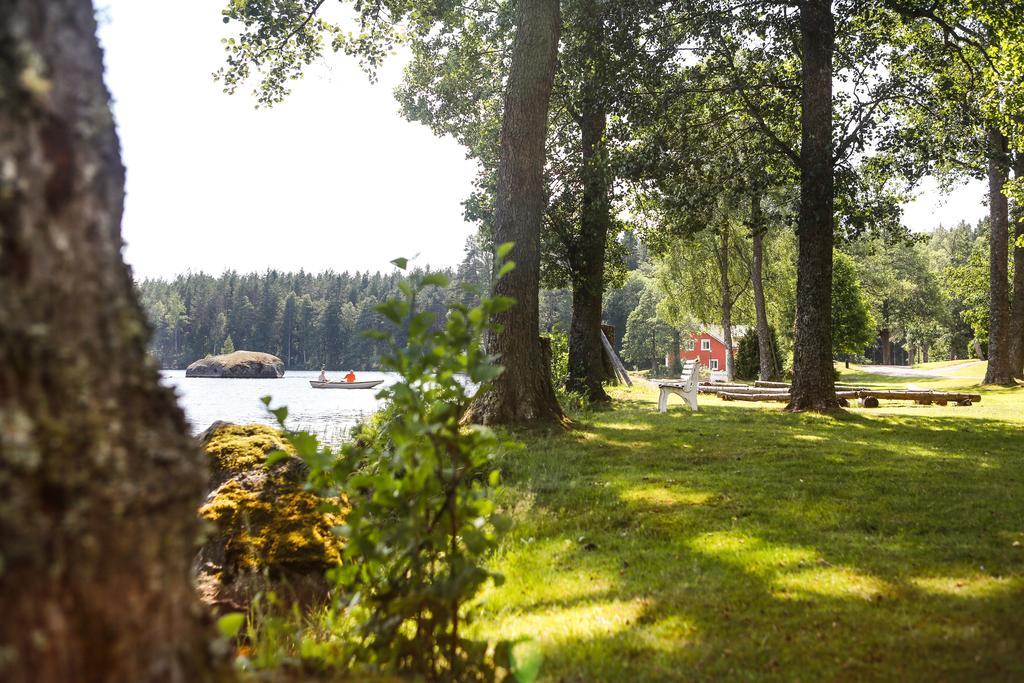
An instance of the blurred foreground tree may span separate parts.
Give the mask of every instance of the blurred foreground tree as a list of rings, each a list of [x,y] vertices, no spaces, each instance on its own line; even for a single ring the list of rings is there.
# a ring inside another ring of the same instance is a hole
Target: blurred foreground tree
[[[0,623],[0,679],[8,683],[87,681],[203,681],[209,669],[208,652],[189,575],[198,529],[196,511],[205,483],[204,469],[171,390],[161,387],[145,352],[149,335],[120,252],[124,178],[90,0],[4,0],[0,5],[0,209],[0,604],[5,612]]]

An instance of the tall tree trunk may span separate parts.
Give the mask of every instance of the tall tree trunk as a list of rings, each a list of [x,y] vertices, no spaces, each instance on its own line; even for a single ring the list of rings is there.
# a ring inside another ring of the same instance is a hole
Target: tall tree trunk
[[[1013,249],[1014,263],[1013,288],[1009,329],[1009,353],[1012,373],[1016,377],[1024,377],[1024,202],[1016,201],[1014,208],[1014,232],[1015,240]],[[1024,182],[1024,151],[1018,151],[1014,157],[1014,175],[1018,182]]]
[[[720,235],[722,241],[717,245],[716,252],[720,278],[721,302],[721,323],[723,330],[723,339],[725,346],[725,357],[726,365],[725,370],[728,381],[732,381],[734,377],[732,351],[732,341],[731,318],[732,307],[731,286],[729,275],[729,229],[724,227]]]
[[[881,345],[882,361],[882,365],[893,365],[893,351],[891,339],[891,333],[888,328],[884,328],[879,331],[879,336]],[[887,305],[883,304],[883,310]]]
[[[788,411],[830,411],[840,407],[835,394],[832,358],[831,293],[834,205],[834,163],[832,149],[832,65],[835,37],[831,0],[802,0],[800,16],[802,59],[802,107],[801,120],[802,138],[800,155],[801,195],[798,224],[798,261],[796,315],[794,350],[794,374]]]
[[[486,392],[479,393],[467,413],[468,421],[489,424],[561,423],[565,419],[554,392],[549,370],[544,361],[538,334],[539,323],[540,234],[545,209],[546,197],[543,175],[548,112],[555,73],[561,24],[559,0],[524,0],[517,4],[515,34],[505,95],[495,212],[494,242],[497,246],[510,241],[515,245],[510,257],[517,267],[495,284],[495,294],[516,298],[516,305],[496,318],[501,330],[489,336],[488,351],[498,357],[505,370]]]
[[[4,0],[0,5],[0,198],[0,603],[1,680],[9,683],[86,681],[175,682],[206,681],[209,668],[204,630],[189,574],[199,529],[196,512],[205,484],[204,466],[171,391],[162,387],[145,349],[150,335],[121,255],[120,223],[123,203],[124,174],[106,90],[92,4],[89,0]]]
[[[681,352],[682,335],[678,329],[673,327],[671,337],[672,350],[670,351],[669,366],[669,374],[672,376],[680,376],[682,367],[680,351]]]
[[[751,203],[752,252],[751,276],[757,327],[759,361],[759,378],[763,381],[773,381],[779,378],[779,370],[776,366],[775,351],[772,347],[772,337],[767,318],[763,279],[763,242],[767,229],[764,223],[760,194],[756,193],[752,196]]]
[[[607,115],[602,107],[588,104],[580,119],[583,165],[583,189],[580,236],[570,254],[570,261],[573,267],[572,320],[570,328],[567,389],[580,392],[593,402],[602,402],[610,400],[603,387],[604,372],[603,359],[604,350],[600,339],[604,277],[604,264],[610,217],[607,158],[604,142]]]
[[[1013,384],[1013,375],[1008,345],[1009,339],[1008,245],[1009,221],[1008,199],[1003,193],[1008,176],[1008,160],[1007,139],[996,129],[991,129],[988,134],[988,167],[990,222],[990,249],[989,278],[990,284],[988,365],[984,380],[984,384]]]
[[[923,343],[921,348],[922,354],[922,362],[926,364],[929,363],[929,358],[930,344],[926,342]]]
[[[655,377],[657,374],[660,360],[657,349],[657,327],[652,328],[651,344],[651,378]]]

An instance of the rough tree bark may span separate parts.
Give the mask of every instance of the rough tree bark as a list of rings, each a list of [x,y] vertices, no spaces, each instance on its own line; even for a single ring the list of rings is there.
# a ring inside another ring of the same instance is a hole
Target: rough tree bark
[[[772,338],[767,317],[763,279],[763,242],[767,230],[764,221],[760,194],[755,192],[751,199],[752,262],[751,263],[751,274],[758,339],[759,363],[759,378],[763,381],[773,381],[778,379],[780,374],[775,361],[775,353],[772,347]]]
[[[488,391],[479,393],[465,415],[468,421],[486,424],[526,424],[563,423],[565,419],[554,392],[549,371],[544,362],[538,335],[539,319],[540,236],[546,199],[543,178],[548,113],[557,60],[557,51],[561,25],[559,0],[522,0],[516,8],[516,28],[505,95],[500,144],[494,235],[496,246],[510,241],[515,243],[511,256],[517,267],[495,285],[495,293],[516,298],[516,305],[496,318],[501,329],[488,338],[488,351],[498,356],[505,370]]]
[[[721,299],[721,323],[723,330],[723,339],[726,349],[726,372],[727,380],[731,382],[734,378],[732,350],[733,346],[732,341],[731,317],[733,300],[729,276],[730,272],[729,251],[730,246],[728,229],[723,229],[720,235],[721,241],[716,244],[716,256],[720,277]]]
[[[990,223],[990,251],[989,274],[990,285],[988,365],[984,380],[985,384],[1007,385],[1014,383],[1008,346],[1009,338],[1008,245],[1009,223],[1008,199],[1003,193],[1008,176],[1009,165],[1007,139],[996,129],[991,129],[988,134],[988,168]]]
[[[881,347],[882,359],[882,365],[893,365],[893,360],[891,334],[890,330],[888,328],[884,328],[879,331],[879,335]],[[886,301],[883,305],[883,312],[887,309],[888,305]]]
[[[580,392],[592,402],[605,402],[611,400],[604,390],[603,346],[600,342],[606,244],[610,220],[609,192],[604,138],[607,118],[603,108],[590,104],[579,118],[584,168],[580,237],[568,256],[573,270],[572,319],[570,328],[567,389]]]
[[[1012,373],[1016,377],[1024,377],[1024,205],[1020,202],[1015,202],[1014,212],[1015,240],[1013,250],[1014,260],[1013,291],[1010,309],[1011,315],[1009,327],[1009,353]],[[1013,166],[1015,178],[1019,181],[1024,181],[1024,152],[1018,152],[1014,157]]]
[[[835,29],[830,0],[802,0],[800,7],[802,66],[802,107],[801,120],[802,138],[800,154],[801,195],[798,223],[798,260],[793,382],[788,410],[832,411],[840,407],[835,394],[832,358],[831,293],[834,205],[834,163],[832,149],[832,64],[835,41]]]
[[[682,341],[682,335],[678,329],[673,328],[671,333],[672,345],[669,355],[668,371],[671,376],[677,377],[681,375],[682,367],[680,354]]]
[[[209,668],[204,628],[188,574],[199,528],[196,513],[205,482],[204,467],[171,391],[162,387],[145,351],[149,334],[120,253],[124,174],[106,89],[92,6],[90,0],[4,0],[0,5],[0,529],[1,680],[8,683],[85,681],[186,682],[207,680]]]

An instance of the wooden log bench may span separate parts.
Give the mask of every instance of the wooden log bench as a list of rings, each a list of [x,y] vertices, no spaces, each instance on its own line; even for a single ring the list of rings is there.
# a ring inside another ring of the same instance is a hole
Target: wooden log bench
[[[663,381],[657,383],[659,390],[659,413],[667,413],[667,402],[670,395],[674,394],[683,399],[692,411],[696,412],[698,408],[698,387],[700,362],[695,360],[688,360],[683,363],[682,373],[679,380]]]
[[[878,400],[898,400],[913,401],[922,405],[936,404],[943,405],[952,402],[959,406],[968,406],[981,401],[981,395],[977,394],[920,390],[888,390],[859,389],[835,391],[838,399],[859,399],[863,407],[878,407]],[[766,387],[762,393],[746,391],[723,391],[718,393],[719,397],[727,401],[765,401],[788,402],[790,392],[774,391]]]

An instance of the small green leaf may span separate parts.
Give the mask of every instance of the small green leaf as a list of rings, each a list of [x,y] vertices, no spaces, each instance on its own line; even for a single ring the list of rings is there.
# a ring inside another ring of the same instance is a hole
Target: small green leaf
[[[408,263],[408,259],[403,257],[399,257],[391,261],[391,264],[395,265],[398,268],[402,270],[406,270]]]
[[[496,249],[495,255],[497,260],[500,261],[506,257],[510,253],[514,247],[514,242],[506,242],[498,246]]]
[[[512,525],[512,521],[510,517],[506,515],[495,515],[491,517],[491,522],[496,531],[500,533],[504,533],[510,529]]]
[[[539,644],[533,640],[521,640],[511,645],[509,656],[510,670],[518,683],[533,683],[538,677],[543,659],[543,653]]]
[[[501,267],[496,275],[496,279],[500,279],[510,272],[515,268],[515,261],[506,261]]]
[[[421,280],[421,286],[429,286],[446,287],[448,284],[448,279],[443,273],[432,273],[424,276]]]
[[[234,638],[240,631],[245,621],[245,614],[241,612],[231,612],[225,614],[218,619],[216,623],[216,627],[221,636],[227,638]]]
[[[265,466],[270,467],[276,463],[289,457],[288,453],[282,450],[274,450],[267,455],[265,461]]]
[[[504,367],[499,365],[482,365],[470,370],[469,374],[472,381],[478,384],[484,384],[497,378],[504,371]]]

